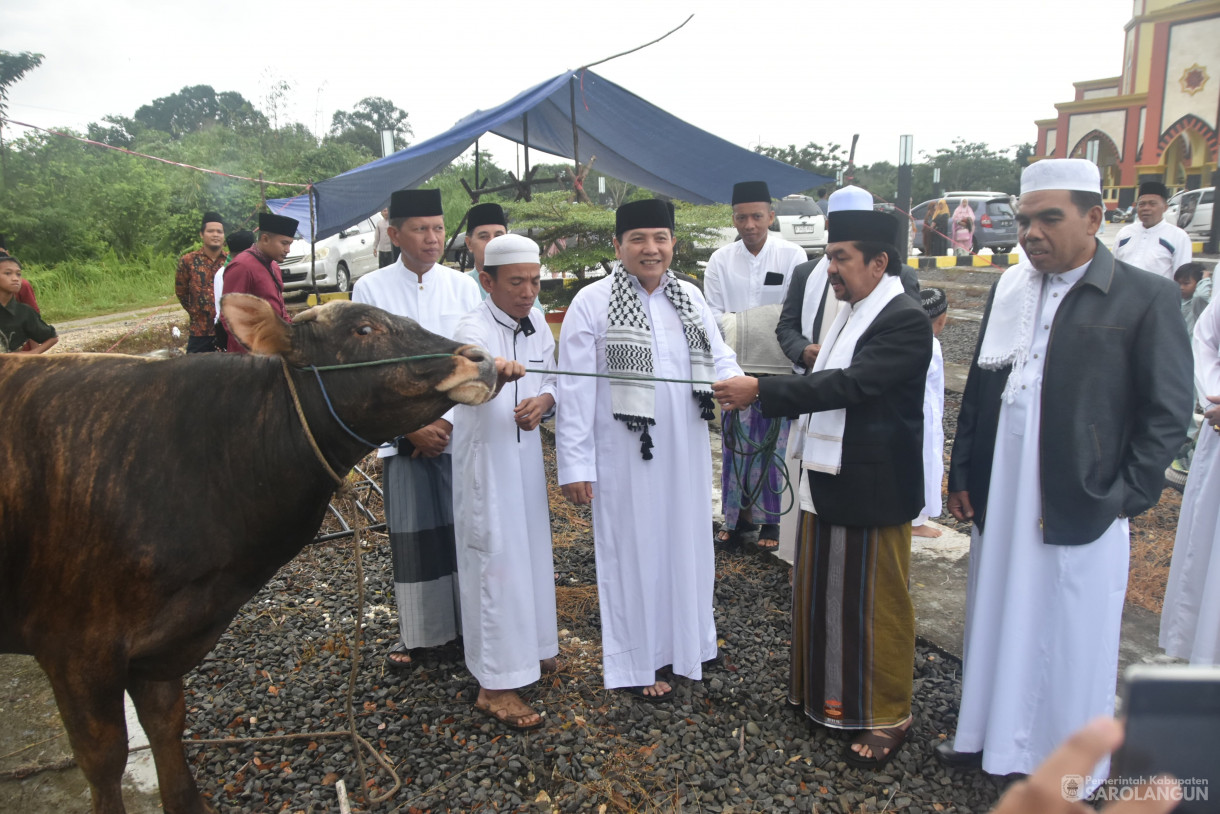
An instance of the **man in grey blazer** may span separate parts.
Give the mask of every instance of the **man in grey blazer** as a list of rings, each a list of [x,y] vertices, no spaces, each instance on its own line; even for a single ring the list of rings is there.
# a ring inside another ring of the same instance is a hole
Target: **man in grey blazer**
[[[1071,733],[1095,716],[1113,713],[1120,627],[1127,579],[1130,518],[1159,501],[1163,472],[1182,440],[1192,401],[1191,357],[1176,289],[1169,281],[1118,261],[1095,237],[1103,217],[1098,167],[1081,159],[1042,160],[1024,169],[1018,215],[1019,239],[1029,261],[1007,270],[991,292],[962,403],[950,465],[948,509],[958,520],[973,520],[965,638],[962,701],[956,738],[938,747],[938,757],[952,765],[980,765],[991,774],[1030,773]],[[1105,778],[1104,766],[1092,779],[1088,793]]]

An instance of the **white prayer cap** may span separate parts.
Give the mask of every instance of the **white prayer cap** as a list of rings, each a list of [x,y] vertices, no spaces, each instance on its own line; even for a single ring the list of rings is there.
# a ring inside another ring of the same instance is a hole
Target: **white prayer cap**
[[[1101,193],[1100,173],[1096,163],[1083,159],[1045,159],[1031,164],[1022,171],[1021,180],[1021,194],[1045,190],[1062,190]]]
[[[871,193],[859,187],[852,185],[848,185],[836,191],[830,195],[827,204],[828,214],[843,210],[873,210],[873,197]]]
[[[540,249],[537,243],[524,236],[510,233],[498,236],[487,243],[484,254],[484,266],[498,266],[522,263],[540,264]]]

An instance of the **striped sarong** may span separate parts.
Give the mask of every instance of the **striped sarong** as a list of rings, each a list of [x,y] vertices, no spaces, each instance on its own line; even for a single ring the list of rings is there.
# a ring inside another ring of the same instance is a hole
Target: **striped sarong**
[[[911,713],[915,636],[914,613],[908,589],[911,540],[910,525],[871,528],[835,526],[802,510],[795,558],[789,702],[802,707],[810,719],[824,726],[841,729],[868,729],[900,725]]]
[[[722,450],[723,464],[721,476],[725,529],[737,529],[740,514],[749,507],[751,522],[761,524],[779,524],[784,498],[784,479],[785,467],[782,463],[791,421],[785,418],[770,419],[763,416],[758,402],[743,411],[722,413]],[[778,422],[780,426],[776,448],[779,456],[756,454],[757,448],[773,425]],[[764,480],[753,506],[749,505],[749,496],[744,494],[743,486],[747,485],[756,490],[760,480]],[[744,431],[749,443],[735,442],[744,449],[734,452],[734,437],[738,431]]]
[[[406,453],[383,458],[385,511],[389,533],[401,640],[407,648],[434,647],[455,639],[461,632],[460,605],[452,506],[451,455],[446,453],[433,458],[423,457],[412,458]]]

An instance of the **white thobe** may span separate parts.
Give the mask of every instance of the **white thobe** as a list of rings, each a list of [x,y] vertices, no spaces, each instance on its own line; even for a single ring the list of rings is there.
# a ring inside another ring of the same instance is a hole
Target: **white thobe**
[[[1138,221],[1123,227],[1116,235],[1114,253],[1115,258],[1128,264],[1160,275],[1172,280],[1176,269],[1192,260],[1192,241],[1184,230],[1162,219],[1159,223],[1147,229]]]
[[[453,432],[454,518],[466,665],[481,687],[494,690],[516,689],[540,678],[539,661],[558,655],[555,590],[547,487],[539,429],[521,431],[514,420],[514,408],[522,401],[545,393],[555,396],[555,374],[527,373],[523,379],[507,384],[491,402],[477,407],[457,405]],[[540,311],[534,309],[529,316],[536,331],[528,337],[517,329],[519,323],[488,299],[459,322],[455,339],[483,347],[497,357],[521,362],[528,369],[555,371],[554,339]]]
[[[223,294],[223,274],[226,266],[222,266],[216,273],[213,278],[215,313],[214,323],[218,323],[221,315],[221,301]]]
[[[1220,436],[1206,420],[1201,428],[1183,498],[1162,614],[1159,645],[1171,656],[1187,659],[1193,664],[1211,665],[1220,664],[1220,506],[1216,499],[1220,491]],[[1201,407],[1205,410],[1213,406],[1205,396],[1220,396],[1220,308],[1214,299],[1196,323],[1193,340],[1196,393]]]
[[[753,255],[745,246],[744,241],[738,241],[716,250],[709,259],[704,276],[704,292],[708,306],[717,318],[724,313],[736,313],[763,305],[783,303],[795,266],[807,260],[804,249],[773,234],[769,234],[758,255]],[[772,275],[772,284],[767,284],[768,274]]]
[[[657,669],[671,664],[676,674],[701,679],[701,662],[714,657],[717,649],[713,612],[714,556],[712,541],[711,457],[708,430],[690,384],[656,382],[654,427],[650,427],[653,460],[642,460],[640,434],[613,417],[608,379],[560,376],[558,381],[557,450],[559,484],[592,481],[595,546],[602,633],[604,681],[607,688],[653,685]],[[566,312],[560,336],[560,370],[607,374],[605,349],[612,276],[581,289]],[[633,276],[632,281],[651,326],[654,373],[656,377],[690,379],[690,357],[680,317],[660,285],[649,295]],[[668,284],[682,286],[699,312],[712,349],[717,380],[742,375],[734,354],[723,342],[711,312],[696,286],[672,279]]]
[[[942,510],[942,482],[944,474],[944,434],[943,425],[944,403],[944,362],[939,338],[933,337],[933,353],[926,378],[923,409],[924,421],[923,446],[925,506],[914,525],[920,525],[929,518],[941,516]]]
[[[459,321],[480,304],[479,287],[467,276],[456,270],[436,264],[420,277],[406,268],[401,257],[393,263],[358,278],[352,292],[352,301],[373,305],[396,315],[410,318],[427,330],[450,339],[455,338]],[[384,445],[379,450],[379,458],[397,454],[393,445]],[[454,414],[451,410],[442,417],[452,424]]]
[[[964,752],[983,752],[983,769],[991,774],[1030,773],[1071,734],[1097,715],[1113,715],[1122,614],[1127,581],[1129,553],[1128,520],[1118,517],[1098,539],[1078,545],[1049,545],[1043,542],[1039,446],[1044,364],[1055,313],[1070,288],[1083,276],[1086,266],[1062,274],[1045,276],[1028,358],[1013,402],[1001,405],[983,535],[974,530],[971,543],[963,658],[962,700],[954,749]],[[1108,757],[1092,772],[1091,792],[1108,774]],[[1048,394],[1048,408],[1071,394]]]

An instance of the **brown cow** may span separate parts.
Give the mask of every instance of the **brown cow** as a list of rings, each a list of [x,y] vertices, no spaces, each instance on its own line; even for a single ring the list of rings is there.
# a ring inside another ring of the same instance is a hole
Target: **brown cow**
[[[357,435],[381,443],[435,420],[456,402],[478,404],[490,399],[498,386],[496,364],[481,348],[459,345],[371,306],[339,301],[304,312],[289,326],[256,296],[232,295],[222,305],[232,332],[258,356],[206,354],[167,361],[89,354],[34,357],[0,356],[0,461],[0,652],[32,653],[49,677],[76,758],[91,786],[94,813],[122,814],[121,778],[128,755],[122,692],[129,691],[151,743],[165,812],[195,814],[208,811],[188,770],[181,741],[185,721],[182,676],[202,660],[243,604],[315,535],[337,485],[314,455],[292,403],[280,355],[289,362],[309,426],[331,468],[343,474],[369,452],[330,416],[314,373],[299,368],[436,353],[452,356],[321,373],[337,414]]]

